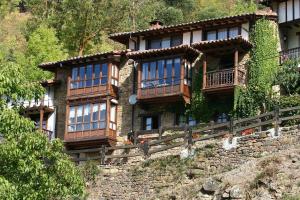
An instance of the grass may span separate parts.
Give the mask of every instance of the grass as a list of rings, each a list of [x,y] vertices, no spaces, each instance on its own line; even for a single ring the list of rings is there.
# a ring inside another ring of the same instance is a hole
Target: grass
[[[300,200],[300,195],[299,194],[297,195],[284,195],[282,199],[283,200]]]

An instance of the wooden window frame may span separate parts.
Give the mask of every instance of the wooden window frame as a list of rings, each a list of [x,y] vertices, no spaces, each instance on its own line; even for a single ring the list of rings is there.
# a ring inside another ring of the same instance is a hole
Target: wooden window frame
[[[70,83],[70,89],[73,90],[85,88],[88,88],[100,86],[104,86],[108,84],[109,75],[108,71],[110,66],[109,63],[91,63],[93,64],[88,64],[80,66],[73,67],[72,69]],[[99,83],[96,85],[94,85],[94,81],[96,80],[95,67],[97,65],[101,66],[100,67],[99,79]],[[87,70],[88,66],[92,66],[92,79],[87,79]],[[84,67],[84,79],[80,79],[80,68],[81,68]],[[76,69],[77,69],[77,73],[76,80],[73,80],[73,70]],[[103,66],[106,65],[107,67],[107,75],[103,75]],[[86,82],[88,81],[91,80],[91,86],[86,86]],[[102,85],[102,81],[105,77],[106,79],[106,83]],[[79,87],[79,83],[82,82],[83,82],[83,87]],[[76,87],[73,88],[71,84],[76,83]]]
[[[183,67],[182,64],[182,60],[183,60],[181,56],[177,57],[174,57],[157,59],[153,60],[145,61],[141,63],[141,77],[143,77],[143,65],[147,63],[148,64],[147,69],[148,74],[146,79],[141,79],[141,85],[143,82],[160,81],[159,77],[158,79],[159,74],[158,67],[158,62],[162,60],[164,61],[164,67],[163,65],[164,71],[164,79],[163,77],[164,82],[170,77],[167,77],[167,62],[168,60],[172,60],[172,67],[171,84],[169,85],[179,85],[181,81],[181,74],[180,76],[181,70],[179,73],[179,80],[175,80],[175,60],[178,59],[179,59],[180,67],[180,69]],[[149,64],[153,62],[155,62],[155,79],[151,79],[151,73],[150,75],[151,69],[151,64]],[[179,81],[179,84],[175,84],[176,81]],[[152,87],[142,87],[146,89]]]
[[[153,119],[154,117],[157,118],[157,128],[158,130],[159,129],[161,124],[160,119],[161,121],[160,116],[158,113],[157,115],[155,114],[153,115],[146,115],[142,117],[141,130],[142,130],[148,131],[155,130],[156,128],[153,128]],[[152,120],[151,129],[149,130],[146,129],[147,125],[146,122],[147,118],[152,118]]]
[[[208,32],[216,31],[215,32],[217,33],[215,33],[216,35],[215,36],[216,40],[219,40],[219,37],[218,37],[220,30],[225,29],[226,29],[227,35],[225,39],[230,39],[229,35],[230,37],[229,31],[230,33],[230,29],[234,28],[238,28],[238,35],[241,35],[241,28],[242,30],[241,26],[243,25],[238,25],[239,26],[222,27],[224,28],[213,29],[204,31],[204,37],[207,42],[208,38]]]
[[[170,39],[170,47],[168,48],[176,46],[174,45],[173,44],[173,43],[176,37],[180,38],[180,45],[184,44],[183,43],[183,36],[182,34],[178,34],[173,36],[168,36],[155,38],[150,38],[145,41],[147,41],[146,44],[146,50],[155,49],[151,47],[151,41],[154,40],[160,40],[160,48],[158,49],[162,49],[162,41],[164,38],[168,38],[169,37]]]
[[[100,102],[98,103],[89,103],[74,105],[69,106],[68,112],[67,131],[69,133],[82,132],[96,130],[105,130],[107,126],[106,120],[107,112],[107,106],[106,102]],[[86,106],[88,106],[89,104],[90,108],[89,110],[90,112],[90,118],[89,122],[84,122],[84,111]],[[98,105],[98,117],[96,121],[94,120],[93,119],[93,109],[94,105]],[[77,115],[78,107],[82,106],[82,122],[77,122],[77,118],[78,114]],[[74,114],[75,121],[74,123],[70,123],[70,111],[73,106],[75,109],[75,116]],[[100,119],[101,111],[100,109],[103,104],[105,105],[105,116],[103,120]],[[83,128],[85,124],[90,124],[90,129],[88,130],[84,130],[84,128]],[[92,127],[95,122],[99,124],[98,128],[94,129]],[[74,125],[75,129],[74,131],[70,131],[69,127]],[[104,121],[105,127],[101,128],[100,127],[100,123]],[[82,126],[81,130],[76,130],[77,125],[81,125]]]

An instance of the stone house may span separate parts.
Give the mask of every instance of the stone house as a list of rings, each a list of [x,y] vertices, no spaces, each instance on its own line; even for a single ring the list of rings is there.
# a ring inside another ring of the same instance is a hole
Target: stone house
[[[126,50],[99,53],[91,55],[70,58],[65,60],[43,63],[39,67],[55,74],[55,80],[53,86],[53,105],[55,109],[55,136],[63,140],[67,149],[97,148],[101,145],[114,145],[118,142],[121,143],[137,133],[147,134],[162,127],[188,124],[193,125],[197,122],[191,117],[185,115],[185,106],[191,102],[192,92],[195,87],[194,80],[196,76],[202,76],[202,90],[207,99],[233,107],[234,87],[239,86],[247,86],[246,80],[247,68],[245,64],[252,46],[249,40],[249,34],[256,20],[263,18],[276,21],[278,15],[270,11],[261,11],[256,13],[248,13],[240,15],[199,21],[168,26],[164,26],[159,20],[151,21],[149,29],[132,32],[114,33],[109,38],[126,46]],[[220,123],[228,120],[227,113],[215,113],[213,120]]]

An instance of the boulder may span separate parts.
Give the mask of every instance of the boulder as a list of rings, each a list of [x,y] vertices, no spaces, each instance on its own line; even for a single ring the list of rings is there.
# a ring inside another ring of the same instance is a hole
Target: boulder
[[[230,195],[230,198],[233,199],[242,199],[244,195],[243,191],[241,190],[239,186],[235,185],[230,188],[230,193],[229,191]]]
[[[204,182],[202,186],[203,191],[207,193],[213,193],[219,189],[219,185],[220,185],[219,181],[217,181],[217,180],[213,178],[210,178]]]

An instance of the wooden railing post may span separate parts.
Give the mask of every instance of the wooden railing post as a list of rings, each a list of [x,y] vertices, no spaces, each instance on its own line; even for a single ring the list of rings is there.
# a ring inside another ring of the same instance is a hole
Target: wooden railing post
[[[207,77],[206,79],[207,73],[207,59],[206,54],[204,54],[203,67],[203,78],[202,89],[205,89],[206,87],[207,82],[206,84]]]
[[[188,149],[190,152],[193,144],[193,140],[192,131],[191,127],[188,127]]]
[[[275,136],[278,136],[279,134],[279,107],[277,107],[275,108],[274,119],[274,124]]]
[[[234,77],[233,75],[234,79],[234,85],[238,85],[238,70],[239,58],[239,54],[238,50],[235,50],[234,57]]]
[[[163,139],[162,138],[163,131],[164,131],[162,126],[160,126],[159,129],[159,140]]]
[[[133,135],[135,136],[133,136],[134,138],[134,144],[135,146],[138,142],[138,134],[136,130]]]
[[[149,145],[147,141],[145,141],[142,145],[141,147],[143,151],[144,155],[144,157],[146,160],[149,156],[149,149],[150,149]]]
[[[105,164],[105,160],[106,150],[106,146],[104,145],[101,146],[100,155],[100,164],[103,165]]]

